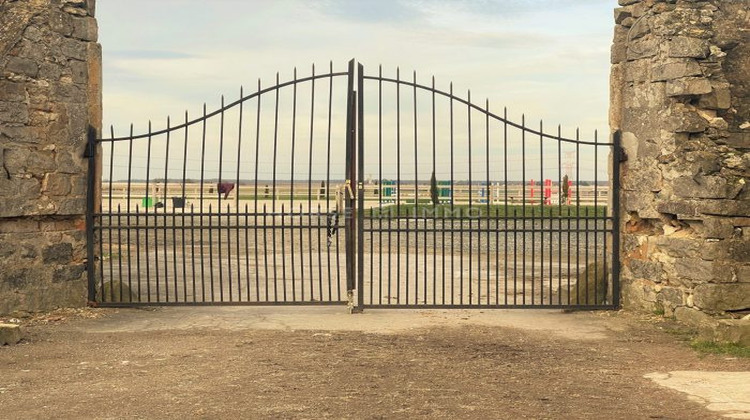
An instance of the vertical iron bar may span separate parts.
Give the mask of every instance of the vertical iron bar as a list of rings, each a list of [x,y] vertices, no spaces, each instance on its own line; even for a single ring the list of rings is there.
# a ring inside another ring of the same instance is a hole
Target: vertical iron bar
[[[267,231],[267,204],[263,203],[262,223],[263,229],[262,235],[263,241],[263,247],[264,269],[265,273],[264,280],[264,290],[265,298],[264,302],[269,302],[269,278],[268,269],[269,271],[268,262],[268,246],[267,242],[268,238]],[[275,273],[274,275],[274,291],[275,289]],[[275,265],[274,267],[274,274],[275,272]]]
[[[383,234],[382,230],[383,204],[382,196],[384,192],[383,181],[383,171],[382,167],[383,149],[383,141],[382,136],[383,132],[382,123],[382,65],[379,65],[378,70],[378,184],[378,224],[379,230],[378,234],[379,244],[378,248],[379,258],[378,274],[379,292],[379,304],[383,304],[383,264]],[[387,288],[388,298],[390,302],[391,288],[390,265],[390,230],[388,233],[388,247],[387,249],[389,262],[388,267],[388,281]]]
[[[121,206],[119,203],[117,206],[117,233],[118,255],[118,278],[121,290],[120,295],[120,300],[122,301],[126,300],[122,298],[123,294],[122,292],[123,286],[122,260],[123,258],[122,252],[121,231],[122,224],[121,219]],[[128,302],[132,302],[132,294],[128,292]],[[110,184],[112,179],[110,178]]]
[[[297,94],[297,70],[295,66],[293,74],[294,75],[293,90],[293,102],[292,117],[291,138],[290,193],[290,203],[289,208],[291,223],[292,228],[294,224],[294,185],[295,157],[296,135],[296,116]],[[292,300],[296,301],[295,256],[294,228],[290,229],[290,239],[291,273],[292,295]],[[283,277],[286,284],[286,276]],[[284,250],[286,246],[282,244]],[[301,279],[304,283],[304,278]]]
[[[202,127],[201,140],[201,159],[200,180],[199,203],[200,243],[200,259],[201,281],[201,288],[202,302],[206,302],[206,286],[205,269],[204,246],[204,192],[205,168],[206,133],[207,127],[207,118],[206,105],[204,102],[203,107]]]
[[[347,102],[347,119],[345,177],[346,188],[350,191],[356,191],[356,120],[356,93],[354,85],[354,61],[353,59],[348,62],[348,68],[347,83],[348,87]],[[347,191],[344,191],[345,241],[346,263],[346,277],[347,293],[352,292],[356,287],[355,257],[354,230],[356,228],[354,201]]]
[[[249,240],[249,210],[248,205],[249,204],[245,203],[244,210],[244,234],[245,256],[246,280],[246,299],[249,303],[251,299],[251,295],[250,291],[251,289],[250,278],[250,258],[249,247],[250,249]],[[257,242],[253,243],[253,248],[257,248]],[[257,264],[254,268],[257,273]],[[256,231],[258,226],[253,226]],[[257,288],[256,290],[256,299],[257,297]]]
[[[322,301],[323,299],[322,284],[323,273],[322,264],[322,253],[321,230],[322,222],[321,217],[321,207],[318,201],[316,214],[317,226],[316,230],[318,234],[317,240],[318,270],[319,296],[319,300]],[[311,281],[310,296],[311,301],[315,300],[315,297],[313,284]]]
[[[518,290],[517,274],[518,270],[517,269],[518,244],[517,237],[517,207],[513,206],[513,258],[514,265],[513,270],[513,304],[517,306],[517,295],[518,297],[517,288]],[[521,188],[526,188],[522,180]],[[522,232],[522,235],[526,234]]]
[[[145,188],[146,202],[144,203],[145,213],[145,246],[146,268],[146,274],[148,302],[151,302],[150,279],[150,271],[149,242],[149,207],[147,204],[149,200],[149,188],[150,168],[151,146],[152,136],[151,123],[149,120],[148,129],[148,143],[146,173],[146,183]],[[156,275],[156,300],[159,301],[159,290],[158,288],[159,282],[158,269]]]
[[[212,203],[209,203],[208,208],[208,235],[209,257],[209,272],[210,284],[211,302],[216,302],[215,297],[214,269],[213,246],[213,230]]]
[[[507,107],[504,107],[503,116],[503,143],[504,175],[504,207],[503,205],[504,213],[503,212],[504,220],[504,245],[507,250],[508,242],[508,218],[509,214],[508,209],[508,158],[507,135],[508,120],[507,119]],[[504,292],[505,296],[503,304],[508,305],[508,252],[504,252]],[[514,293],[515,291],[515,285],[514,287]]]
[[[243,117],[244,95],[243,88],[241,85],[240,92],[239,113],[238,130],[237,163],[235,185],[235,236],[237,275],[237,287],[238,301],[242,301],[241,284],[241,270],[240,247],[240,178],[242,134]],[[246,282],[249,282],[249,274],[246,269]],[[247,256],[247,241],[245,241],[246,247],[245,252]],[[244,227],[247,227],[246,222]]]
[[[276,192],[277,174],[278,133],[279,96],[279,74],[277,71],[276,76],[275,99],[273,146],[272,191],[271,203],[272,219],[272,248],[274,283],[274,302],[278,302],[277,289],[277,271],[276,248],[276,200],[277,196]]]
[[[543,121],[540,119],[539,128],[540,137],[539,135],[540,165],[540,193],[539,197],[540,201],[540,215],[539,219],[540,229],[540,255],[539,259],[540,263],[540,304],[544,305],[544,293],[545,281],[544,276],[545,272],[544,259],[544,214],[546,195],[546,185],[544,177],[544,159],[543,136]]]
[[[223,160],[224,130],[224,97],[222,94],[221,99],[220,126],[219,141],[219,170],[217,187],[218,203],[217,207],[218,215],[218,239],[217,237],[218,253],[219,282],[220,292],[220,301],[224,302],[223,276],[222,233],[223,229],[222,220],[222,194],[219,190],[219,186],[222,184]],[[231,267],[231,256],[228,256],[228,280],[230,300],[231,300],[232,290]]]
[[[397,66],[396,75],[396,151],[397,157],[396,204],[396,221],[397,225],[396,242],[396,279],[397,303],[401,304],[401,267],[400,263],[401,245],[400,219],[401,215],[401,202],[400,198],[401,186],[400,144],[401,146],[400,137],[400,70]],[[407,302],[408,304],[408,269],[407,271],[406,286]],[[407,225],[408,227],[408,218]]]
[[[193,302],[196,302],[197,298],[196,282],[196,278],[195,271],[196,273],[195,260],[195,236],[194,234],[195,230],[194,215],[195,213],[194,204],[191,203],[190,212],[190,222],[191,230],[190,228],[191,242],[191,260],[192,282],[192,290]]]
[[[331,135],[333,89],[333,76],[331,75],[329,79],[328,115],[327,134],[327,144],[326,151],[327,155],[326,160],[326,181],[325,185],[326,201],[326,213],[330,218],[330,206],[329,202],[330,184],[330,168],[331,146]],[[331,271],[330,241],[326,250],[327,257],[328,279],[328,299],[330,302],[332,295],[332,284],[331,284],[333,277]],[[323,300],[323,296],[322,279],[319,282],[321,300]],[[331,61],[329,64],[329,73],[333,74],[333,65]],[[338,283],[339,269],[337,263],[336,270],[336,277]],[[338,256],[336,260],[338,263]],[[338,211],[339,209],[334,210]]]
[[[95,192],[97,179],[96,172],[96,156],[97,152],[96,143],[96,132],[93,127],[89,127],[88,131],[87,146],[88,149],[86,154],[88,158],[87,179],[87,208],[85,220],[86,226],[86,243],[87,261],[86,265],[88,286],[88,302],[96,302],[96,290],[95,235],[95,219],[94,214],[96,210],[96,196]],[[110,186],[113,181],[110,175]],[[104,289],[102,286],[102,297],[104,293]],[[112,159],[109,165],[113,165]],[[112,148],[114,147],[114,143],[112,143]]]
[[[165,152],[165,161],[164,182],[163,201],[164,207],[162,207],[162,218],[164,246],[163,250],[164,260],[165,297],[165,301],[169,303],[169,273],[167,237],[168,228],[167,223],[167,209],[166,211],[167,201],[168,175],[169,155],[170,138],[171,130],[170,118],[167,116],[167,126]],[[174,273],[175,279],[177,278],[176,273]],[[156,268],[158,272],[158,264]],[[157,236],[157,243],[158,241],[158,233]],[[177,300],[176,295],[174,300]],[[175,295],[176,293],[176,286],[175,288]]]
[[[432,172],[435,177],[437,184],[436,163],[436,122],[435,99],[435,78],[433,74],[431,78],[431,91],[432,131]],[[437,237],[437,233],[433,231],[433,303],[437,304],[437,249],[435,241]],[[440,200],[439,195],[440,190],[438,189],[438,203],[433,203],[435,207],[439,211]],[[436,227],[437,217],[436,214],[433,218],[433,226]],[[443,286],[445,278],[443,270],[442,276]]]
[[[598,142],[598,132],[596,129],[594,132],[594,209],[594,245],[595,249],[594,254],[594,279],[599,279],[598,253],[599,246],[598,241],[599,221],[600,223],[598,204],[598,151],[599,147]],[[595,281],[594,286],[594,297],[595,295],[594,304],[604,304],[604,302],[599,302],[598,299],[598,281]],[[606,294],[606,288],[605,290],[605,296]]]
[[[527,223],[526,204],[526,139],[525,114],[522,114],[522,126],[521,130],[522,140],[522,178],[521,182],[522,192],[522,221],[523,225],[522,240],[522,303],[526,305],[526,259],[525,255],[526,251],[526,240],[527,232],[526,227]]]
[[[113,160],[114,156],[114,142],[110,142],[109,176],[108,199],[108,215],[109,227],[108,234],[109,252],[110,256],[109,261],[109,274],[111,285],[114,285],[113,270],[113,256],[114,256],[112,244],[112,211],[113,213],[112,200],[113,170],[114,166]],[[94,148],[89,152],[92,157],[96,154],[96,139],[94,139]],[[119,285],[120,299],[122,301],[122,282],[120,281]],[[93,132],[88,135],[95,135],[95,130],[89,130]],[[112,286],[110,289],[112,293],[114,293],[114,289]],[[100,205],[100,213],[104,214],[102,210]],[[119,215],[118,217],[118,225],[119,223]],[[102,236],[104,231],[102,228]]]
[[[451,227],[451,232],[450,236],[451,248],[450,278],[451,284],[451,305],[453,305],[455,301],[455,277],[454,273],[455,259],[455,243],[454,220],[455,216],[454,207],[455,203],[454,172],[454,106],[453,83],[451,82],[449,86],[450,97],[449,104],[450,140],[450,205],[451,215],[450,219]]]
[[[253,213],[254,238],[255,282],[255,288],[258,301],[260,301],[260,276],[258,246],[259,243],[258,238],[258,183],[259,159],[259,153],[260,131],[261,126],[260,122],[261,106],[261,80],[258,78],[257,87],[256,133],[255,140],[254,192],[253,195],[254,208]],[[265,230],[263,232],[265,235]]]
[[[468,292],[469,304],[472,304],[473,289],[472,285],[473,281],[473,252],[472,227],[471,218],[473,205],[472,190],[472,185],[473,181],[472,174],[472,153],[471,108],[471,95],[470,90],[467,93],[467,117],[468,164],[468,191],[469,203],[468,207],[469,213],[467,216],[469,228],[468,233],[468,249],[469,253],[468,268]],[[463,217],[461,223],[463,230]]]
[[[562,193],[563,189],[562,164],[562,155],[561,126],[558,124],[557,134],[558,168],[558,215],[557,219],[558,225],[558,240],[559,244],[558,249],[558,303],[562,306],[562,268],[563,256],[562,252],[563,242],[563,235],[562,226],[563,222],[562,209],[563,198]],[[565,198],[567,202],[567,195]]]
[[[182,270],[183,274],[183,301],[187,302],[187,261],[186,254],[185,225],[185,218],[186,176],[188,141],[188,112],[185,110],[185,128],[183,148],[183,160],[181,192],[181,198],[183,201],[183,209],[181,215],[181,225],[182,229],[181,234]],[[195,285],[195,274],[193,269],[193,289]],[[191,238],[193,234],[192,223],[191,226]]]
[[[416,71],[413,71],[413,124],[414,146],[414,172],[415,176],[414,181],[414,189],[415,193],[414,198],[414,204],[415,244],[414,248],[415,252],[415,278],[414,282],[415,286],[415,306],[418,302],[419,292],[419,229],[418,221],[419,201],[418,161],[418,131],[417,127],[418,119],[417,114]],[[409,253],[407,251],[407,259]]]
[[[282,270],[282,275],[281,277],[283,293],[282,292],[284,302],[287,302],[287,286],[286,265],[286,261],[285,230],[286,232],[285,223],[285,204],[283,200],[281,203],[281,248],[282,254],[281,258]],[[293,243],[293,231],[290,231],[290,235],[292,238],[291,242]],[[294,287],[293,282],[291,287]],[[293,266],[292,269],[293,272]]]
[[[310,275],[310,301],[313,297],[313,283],[314,279],[313,272],[313,262],[312,239],[313,235],[312,224],[312,174],[313,152],[314,127],[315,101],[315,66],[313,63],[312,68],[311,94],[310,113],[310,129],[308,165],[308,244]],[[305,301],[304,292],[304,281],[301,290],[301,299]],[[318,254],[320,257],[320,246]],[[318,233],[321,231],[318,227]]]
[[[131,224],[130,214],[131,212],[131,190],[132,170],[133,148],[133,126],[131,123],[130,128],[130,135],[128,141],[129,144],[128,149],[128,176],[127,180],[126,205],[126,209],[128,216],[128,224]],[[131,291],[132,289],[132,270],[130,258],[128,260],[128,285]],[[127,234],[128,248],[131,244],[131,229],[127,229]],[[139,280],[138,285],[139,302],[141,298],[140,295],[141,285]],[[112,125],[111,128],[111,136],[114,140],[114,133]],[[138,277],[139,279],[139,272]]]
[[[357,286],[357,306],[361,309],[364,304],[364,208],[364,198],[365,192],[363,184],[364,176],[364,71],[363,66],[360,62],[358,65],[357,104],[357,116],[358,142],[356,147],[358,171],[357,175],[359,182],[356,183],[357,206],[355,210],[357,218],[356,222],[357,230],[357,275],[358,281]],[[370,250],[371,256],[372,259],[372,250]]]
[[[616,309],[620,304],[620,166],[622,158],[621,139],[621,133],[619,130],[614,133],[613,139],[612,170],[612,185],[611,189],[612,199],[612,206],[611,210],[612,216],[612,268],[612,290],[613,300],[612,304]],[[607,273],[605,264],[605,273]]]
[[[578,292],[581,287],[580,281],[581,275],[580,271],[581,265],[581,146],[580,129],[576,128],[576,303],[580,304],[578,296],[580,296]]]
[[[141,258],[140,247],[140,233],[141,229],[136,229],[136,233],[135,237],[136,241],[136,274],[138,285],[138,290],[139,302],[143,302],[142,293],[142,289],[140,263]],[[140,216],[139,207],[136,203],[135,210],[136,214],[135,219],[135,226],[140,228]],[[150,302],[150,294],[147,294],[147,301]]]
[[[490,305],[490,297],[491,293],[490,282],[490,227],[491,207],[492,195],[490,179],[490,137],[489,114],[489,100],[486,98],[485,111],[485,146],[486,186],[485,195],[487,202],[485,219],[486,227],[486,249],[487,253],[486,260],[487,272],[486,283],[487,305]],[[481,235],[480,237],[480,245],[481,243]]]

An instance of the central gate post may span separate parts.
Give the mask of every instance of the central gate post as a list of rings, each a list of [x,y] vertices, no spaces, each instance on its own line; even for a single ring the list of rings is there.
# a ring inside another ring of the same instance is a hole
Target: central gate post
[[[354,58],[348,62],[347,120],[345,174],[346,174],[344,199],[346,266],[346,278],[348,307],[351,314],[358,311],[354,298],[354,291],[356,287],[356,260],[355,256],[356,214],[354,195],[356,185],[356,119],[357,115],[356,108],[356,98],[357,94],[354,88]]]

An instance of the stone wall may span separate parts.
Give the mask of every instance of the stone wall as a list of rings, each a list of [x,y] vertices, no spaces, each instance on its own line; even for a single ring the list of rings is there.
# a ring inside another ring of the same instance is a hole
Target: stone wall
[[[97,40],[97,25],[94,17],[94,0],[0,0],[0,198],[0,313],[47,310],[61,306],[80,306],[85,304],[87,293],[85,225],[87,159],[83,158],[89,126],[99,130],[101,123],[101,50]]]
[[[624,308],[657,313],[696,325],[712,325],[716,329],[750,314],[750,148],[750,30],[750,1],[646,0],[621,0],[613,15],[616,23],[612,53],[610,125],[613,131],[620,130],[625,160],[621,166],[622,198],[622,295]],[[744,341],[750,340],[750,335],[745,325]]]

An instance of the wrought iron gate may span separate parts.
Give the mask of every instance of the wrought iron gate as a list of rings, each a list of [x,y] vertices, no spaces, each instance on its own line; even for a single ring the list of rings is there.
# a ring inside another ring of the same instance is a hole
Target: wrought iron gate
[[[556,307],[609,308],[618,306],[617,216],[618,184],[617,164],[607,182],[607,164],[619,151],[614,142],[570,138],[545,132],[541,121],[538,128],[510,121],[504,108],[502,116],[472,102],[470,91],[465,97],[435,87],[418,83],[416,74],[406,81],[396,69],[395,78],[367,72],[352,60],[345,71],[329,71],[293,79],[264,88],[259,80],[256,91],[226,105],[223,96],[218,110],[190,120],[187,111],[182,123],[155,130],[150,123],[145,134],[116,137],[112,129],[109,138],[91,138],[88,227],[89,243],[89,282],[89,299],[102,305],[249,304],[349,304],[355,307]]]

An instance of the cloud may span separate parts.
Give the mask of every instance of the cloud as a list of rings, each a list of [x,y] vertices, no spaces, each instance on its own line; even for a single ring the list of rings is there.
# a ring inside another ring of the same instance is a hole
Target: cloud
[[[146,60],[157,59],[161,60],[178,59],[194,58],[195,55],[179,51],[157,50],[107,50],[106,53],[109,57],[117,59],[119,58],[130,59],[139,59]]]
[[[381,0],[377,1],[365,0],[326,0],[311,3],[311,7],[320,13],[340,18],[346,20],[371,23],[420,21],[424,13],[417,2],[401,0]]]

